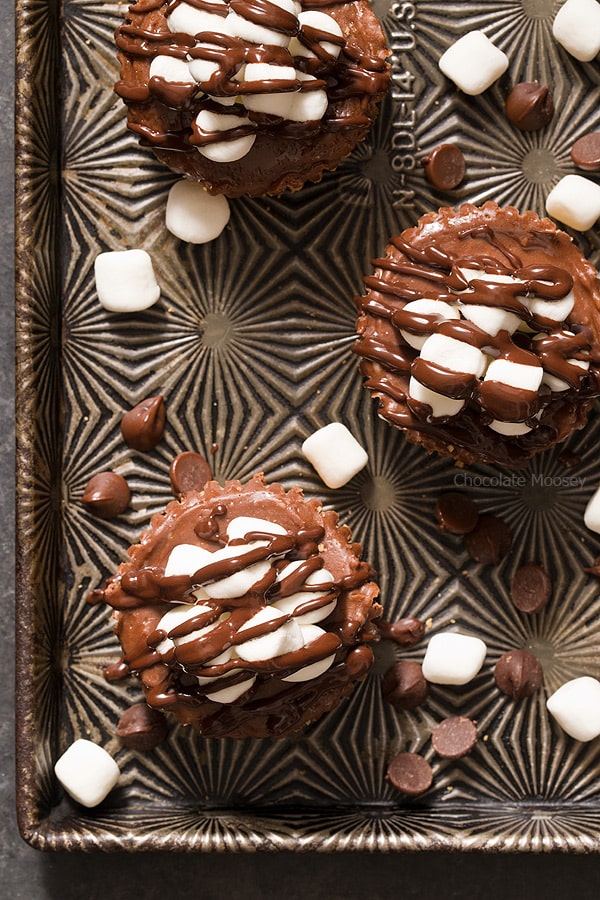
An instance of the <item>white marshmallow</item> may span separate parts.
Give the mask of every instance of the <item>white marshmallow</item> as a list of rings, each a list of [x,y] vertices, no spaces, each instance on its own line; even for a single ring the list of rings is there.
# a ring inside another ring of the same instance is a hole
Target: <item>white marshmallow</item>
[[[567,0],[559,10],[554,20],[552,30],[554,38],[567,52],[580,61],[591,61],[600,52],[600,5],[594,0]]]
[[[600,485],[594,493],[588,502],[584,514],[584,523],[587,528],[592,531],[600,534]]]
[[[588,741],[592,740],[600,735],[600,682],[595,678],[588,676],[581,676],[569,681],[564,684],[548,698],[546,706],[548,710],[563,730],[571,737],[578,741]]]
[[[503,330],[507,331],[511,334],[515,332],[521,323],[521,318],[517,315],[501,308],[484,306],[483,305],[462,303],[460,306],[460,311],[463,317],[473,323],[491,336],[496,336],[499,331]]]
[[[460,340],[438,333],[432,333],[424,343],[420,353],[422,359],[439,365],[452,372],[470,374],[478,377],[482,375],[485,369],[487,358],[480,349]]]
[[[246,534],[256,531],[277,535],[286,535],[286,529],[282,526],[276,523],[264,519],[247,516],[239,516],[232,519],[227,526],[227,534],[229,541],[245,538]],[[261,542],[253,542],[254,547]]]
[[[226,33],[226,16],[208,12],[194,7],[184,2],[177,5],[167,17],[167,24],[170,31],[194,35],[204,32]],[[227,4],[218,0],[212,0],[212,4],[222,6],[223,14],[227,13]]]
[[[500,358],[492,361],[488,367],[484,380],[498,382],[513,387],[528,391],[537,391],[541,384],[544,372],[541,365],[527,365]]]
[[[338,422],[333,422],[312,433],[302,444],[302,453],[313,466],[325,484],[329,487],[334,489],[343,486],[368,464],[368,455],[346,426]]]
[[[261,660],[270,659],[300,649],[303,645],[302,628],[291,618],[283,623],[276,630],[236,645],[236,649],[240,658],[248,662],[257,662]],[[259,609],[238,631],[238,636],[245,630],[280,617],[283,619],[287,618],[285,614],[271,606],[267,606]]]
[[[564,176],[549,193],[546,199],[546,210],[548,214],[560,222],[576,230],[585,231],[592,227],[600,215],[600,185],[591,180],[580,175],[573,174]]]
[[[213,558],[213,554],[204,548],[190,544],[177,544],[172,550],[167,560],[164,573],[166,576],[179,575],[193,575],[197,570],[211,562]]]
[[[498,420],[492,420],[488,427],[500,434],[508,436],[516,436],[525,434],[532,430],[531,427],[524,423],[514,422],[506,422]]]
[[[302,682],[311,680],[318,677],[330,668],[335,658],[335,653],[331,655],[301,668],[280,680],[290,682]],[[317,639],[327,632],[314,625],[306,625],[301,627],[304,646]]]
[[[439,67],[443,74],[455,83],[460,90],[469,95],[481,94],[508,69],[508,58],[482,31],[474,30],[465,34],[446,50],[439,61]]]
[[[418,402],[430,406],[433,418],[451,417],[456,415],[461,411],[465,404],[464,400],[450,398],[432,390],[422,384],[415,378],[411,377],[409,383],[409,394],[411,398]]]
[[[99,302],[106,309],[112,312],[135,312],[147,309],[157,302],[160,296],[160,289],[155,276],[151,256],[141,248],[121,251],[109,251],[98,254],[95,261],[95,279]]]
[[[222,195],[212,195],[205,190],[201,184],[183,179],[174,184],[169,191],[166,207],[165,222],[167,229],[178,238],[189,243],[198,244],[209,242],[218,237],[229,222],[230,208],[226,197]]]
[[[260,560],[230,575],[215,581],[203,584],[206,594],[212,599],[232,599],[240,597],[247,593],[259,581],[267,575],[271,565],[268,560]],[[226,546],[211,554],[211,563],[237,556],[244,555],[257,546],[264,546],[264,542],[253,542],[246,545]]]
[[[487,650],[486,644],[479,638],[455,632],[444,632],[433,635],[428,644],[422,666],[423,674],[427,681],[438,684],[463,685],[472,680],[479,672],[483,664]]]
[[[227,17],[228,33],[239,37],[256,44],[269,44],[283,47],[287,47],[290,39],[288,35],[251,22],[235,12],[230,12]],[[273,4],[297,17],[299,12],[299,5],[293,0],[270,0]]]
[[[120,773],[118,765],[108,752],[98,745],[86,739],[76,739],[57,761],[54,768],[56,776],[66,791],[79,803],[89,808],[96,806],[103,801],[117,783]]]
[[[298,20],[301,27],[306,26],[317,30],[340,38],[343,36],[341,28],[334,18],[325,13],[314,10],[302,11],[298,16]],[[289,44],[289,52],[294,57],[314,58],[316,55],[296,37],[292,37]],[[323,40],[318,43],[331,57],[338,58],[341,49],[341,45]]]
[[[159,53],[152,61],[149,70],[149,78],[158,77],[169,83],[184,84],[194,84],[194,79],[191,74],[187,61]]]
[[[443,301],[425,298],[421,298],[416,300],[410,301],[403,307],[404,310],[425,315],[437,315],[441,320],[460,319],[460,314],[457,308]],[[420,350],[427,339],[429,335],[416,335],[401,329],[401,334],[407,344],[415,349]]]
[[[208,698],[216,702],[225,704],[232,703],[251,688],[256,680],[255,675],[248,679],[217,691],[207,694]]]
[[[295,92],[292,96],[292,101],[286,113],[286,118],[291,121],[316,121],[321,119],[325,113],[329,102],[326,91],[319,89],[318,90],[302,91]],[[316,77],[300,72],[295,72],[299,81],[316,81]]]
[[[519,298],[529,309],[534,316],[537,316],[557,322],[564,322],[572,310],[574,305],[574,294],[572,289],[565,297],[555,301],[545,300],[538,297],[523,297]]]
[[[242,158],[250,151],[256,138],[256,134],[251,133],[231,140],[218,141],[198,146],[199,152],[207,158],[217,162],[232,162]],[[212,112],[208,110],[201,110],[196,118],[196,123],[200,133],[211,134],[216,131],[227,131],[245,125],[253,125],[249,119],[231,114]]]
[[[322,590],[300,591],[277,600],[271,605],[279,610],[289,615],[299,606],[309,601],[318,599],[323,593],[329,590],[334,581],[333,576],[328,570],[322,568],[310,574],[306,579],[305,585],[313,585],[320,584],[327,585]],[[335,607],[338,600],[334,599],[324,606],[294,617],[296,622],[301,626],[313,624],[325,620]],[[289,563],[278,575],[278,582],[286,577],[302,565],[302,560]]]
[[[180,604],[168,610],[160,620],[155,629],[163,631],[168,635],[171,631],[200,614],[210,612],[212,608],[194,604]],[[155,646],[158,653],[165,654],[171,650],[183,640],[179,638],[174,640],[168,636]],[[208,631],[215,626],[207,626]],[[192,634],[197,637],[198,630]],[[201,629],[203,632],[207,629]],[[188,635],[185,640],[189,639]]]
[[[569,389],[571,387],[568,383],[549,373],[544,372],[543,383],[548,385],[551,390],[555,392],[561,392]],[[585,371],[589,370],[590,362],[585,360],[581,360],[570,358],[566,360],[570,364],[578,367]]]
[[[286,117],[295,94],[298,90],[296,72],[292,66],[281,66],[264,63],[250,63],[245,66],[244,83],[261,82],[271,80],[284,81],[294,88],[288,91],[277,91],[254,94],[250,93],[241,95],[242,102],[247,109],[284,118]]]

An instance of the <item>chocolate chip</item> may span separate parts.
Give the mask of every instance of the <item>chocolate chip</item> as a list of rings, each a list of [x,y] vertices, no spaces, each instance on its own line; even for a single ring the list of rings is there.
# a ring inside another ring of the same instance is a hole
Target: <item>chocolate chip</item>
[[[511,599],[517,609],[528,614],[534,614],[544,608],[551,596],[552,584],[549,576],[542,567],[534,563],[528,563],[519,567],[514,574],[511,585]]]
[[[95,475],[88,481],[83,494],[82,501],[95,516],[104,519],[111,519],[123,513],[129,505],[131,497],[130,489],[124,477],[113,472],[107,471]]]
[[[137,751],[147,751],[156,747],[166,738],[168,731],[168,726],[166,718],[160,711],[150,708],[144,702],[133,705],[122,714],[115,733],[125,747]]]
[[[445,719],[434,728],[431,737],[433,749],[440,757],[450,759],[458,759],[470,753],[477,741],[477,731],[475,723],[469,718],[462,716],[453,716]]]
[[[415,709],[424,703],[429,693],[429,685],[423,675],[421,664],[413,661],[403,660],[393,665],[385,672],[382,682],[382,694],[385,700],[398,709]]]
[[[519,700],[531,696],[540,688],[543,678],[543,671],[541,665],[537,659],[531,652],[516,648],[505,653],[499,658],[494,670],[494,679],[498,688],[514,700]]]
[[[378,630],[382,638],[387,640],[391,640],[400,645],[405,646],[412,646],[416,644],[423,638],[425,631],[425,623],[414,617],[407,617],[391,622],[380,620],[378,624]]]
[[[394,757],[388,766],[386,778],[395,788],[408,796],[418,796],[429,789],[433,781],[433,772],[430,764],[424,757],[412,752],[403,752]]]
[[[187,451],[179,454],[172,460],[169,471],[172,490],[175,496],[179,497],[189,491],[201,491],[208,481],[212,480],[212,469],[204,457],[194,451]]]
[[[456,534],[466,534],[471,532],[477,524],[479,515],[476,505],[469,497],[459,492],[448,492],[440,495],[436,503],[435,514],[440,530]]]
[[[464,156],[460,148],[453,144],[445,143],[437,147],[426,157],[421,160],[427,179],[434,188],[445,191],[454,189],[460,184],[464,177],[466,169]]]
[[[554,111],[553,99],[548,87],[537,82],[523,82],[518,84],[512,89],[507,98],[505,109],[508,120],[521,131],[533,131],[541,129],[551,121]]]
[[[358,679],[363,677],[369,671],[373,664],[374,659],[372,650],[364,645],[352,648],[349,652],[346,658],[346,668],[348,675],[351,679]]]
[[[508,553],[512,544],[512,532],[503,520],[498,517],[490,515],[480,515],[475,529],[465,536],[465,546],[468,553],[474,560],[483,564],[498,564]]]
[[[160,441],[164,432],[165,422],[165,404],[161,395],[143,400],[124,415],[121,422],[121,432],[124,440],[129,447],[144,452],[153,449]]]
[[[574,144],[571,150],[571,158],[575,165],[581,169],[586,171],[595,172],[600,171],[600,132],[591,132],[578,139]]]

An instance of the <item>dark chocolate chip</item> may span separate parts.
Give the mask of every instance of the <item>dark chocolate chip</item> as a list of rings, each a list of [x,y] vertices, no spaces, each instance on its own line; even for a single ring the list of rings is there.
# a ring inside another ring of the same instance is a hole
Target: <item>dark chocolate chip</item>
[[[548,87],[537,82],[523,82],[516,85],[508,95],[505,109],[508,120],[517,128],[522,131],[533,131],[541,129],[551,121],[554,111],[553,99]]]
[[[534,563],[528,563],[519,567],[514,574],[511,585],[511,599],[517,609],[528,614],[535,614],[545,607],[551,595],[552,586],[550,578],[546,571],[540,566]]]
[[[465,546],[468,553],[474,560],[483,564],[498,564],[508,553],[512,544],[512,532],[503,520],[498,517],[490,515],[480,515],[476,526],[465,538]]]
[[[401,660],[387,670],[383,676],[382,685],[382,694],[385,700],[398,709],[415,709],[424,703],[428,695],[429,685],[423,675],[421,664],[407,660]]]
[[[498,688],[514,700],[519,700],[531,696],[540,688],[543,678],[543,671],[541,665],[537,659],[531,652],[520,649],[515,649],[507,652],[500,657],[494,669],[494,679]]]
[[[351,679],[359,679],[366,675],[373,665],[374,659],[372,650],[364,645],[352,648],[349,652],[346,658],[346,668],[348,675]]]
[[[471,532],[477,525],[479,514],[476,506],[470,498],[460,492],[448,492],[440,495],[436,503],[435,514],[440,530],[446,531],[456,534],[466,534]]]
[[[574,144],[571,150],[571,156],[572,160],[577,167],[583,170],[593,172],[600,171],[600,132],[593,132],[580,137]]]
[[[433,772],[430,764],[425,758],[416,753],[410,752],[402,752],[392,759],[387,770],[386,778],[395,788],[408,796],[418,796],[429,789],[433,781]]]
[[[143,400],[124,415],[121,422],[121,432],[124,440],[129,447],[144,452],[153,449],[160,441],[164,432],[165,422],[165,404],[161,395]]]
[[[405,646],[412,646],[416,644],[423,638],[425,631],[425,623],[414,617],[405,617],[392,622],[380,620],[378,624],[378,630],[382,638],[386,640],[391,640],[400,645]]]
[[[212,479],[212,469],[204,457],[193,451],[187,451],[179,454],[172,460],[170,467],[170,478],[172,490],[176,497],[180,497],[188,491],[202,491],[207,482]]]
[[[82,501],[95,516],[104,519],[114,518],[124,512],[129,505],[131,497],[130,489],[124,477],[113,472],[108,471],[99,473],[91,478],[85,488]]]
[[[458,759],[470,753],[477,741],[477,731],[475,723],[469,718],[462,716],[453,716],[445,719],[436,726],[431,735],[433,749],[440,757],[450,759]]]
[[[122,744],[132,750],[145,752],[152,749],[159,745],[166,738],[168,731],[168,726],[166,718],[161,712],[148,706],[144,702],[133,705],[123,713],[119,721],[116,733]]]
[[[463,153],[455,144],[445,143],[435,148],[429,155],[421,160],[427,179],[434,188],[444,191],[452,190],[460,184],[465,175],[466,167]]]

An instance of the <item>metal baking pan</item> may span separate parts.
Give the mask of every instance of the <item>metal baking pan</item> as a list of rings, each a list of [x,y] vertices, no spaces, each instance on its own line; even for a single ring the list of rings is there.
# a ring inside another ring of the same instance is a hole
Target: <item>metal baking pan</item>
[[[553,2],[502,3],[376,2],[392,48],[392,86],[371,136],[322,182],[281,198],[233,201],[230,226],[213,244],[193,247],[178,242],[163,227],[165,197],[174,179],[125,129],[123,106],[111,91],[117,72],[112,32],[127,8],[122,3],[17,2],[17,432],[18,436],[17,747],[19,824],[22,834],[34,847],[48,849],[315,850],[489,849],[506,851],[597,850],[600,824],[600,744],[578,744],[563,735],[546,713],[544,695],[575,674],[600,675],[600,605],[597,579],[584,572],[600,551],[598,539],[582,527],[584,505],[600,480],[599,418],[568,442],[569,467],[562,447],[540,457],[515,480],[487,467],[460,469],[405,443],[402,435],[379,420],[351,353],[355,321],[354,296],[389,237],[439,205],[491,199],[544,213],[544,197],[561,175],[574,170],[568,151],[577,137],[600,127],[599,65],[575,61],[552,40]],[[481,674],[464,689],[436,689],[420,711],[397,713],[381,697],[381,675],[397,657],[422,658],[425,643],[405,652],[383,640],[377,647],[375,669],[348,701],[300,735],[279,741],[208,741],[176,727],[162,746],[145,756],[120,748],[113,731],[121,711],[142,696],[135,682],[107,683],[101,673],[119,652],[107,614],[85,602],[86,594],[112,572],[151,514],[171,499],[167,469],[174,454],[188,448],[209,455],[217,478],[245,478],[258,470],[334,505],[378,571],[386,619],[416,614],[436,630],[457,625],[484,638],[489,654]],[[147,313],[120,317],[102,311],[94,294],[93,262],[99,251],[143,247],[153,255],[163,299]],[[467,491],[482,511],[498,513],[516,536],[511,554],[497,567],[482,566],[468,559],[460,539],[438,532],[433,513],[438,493],[453,486]],[[53,761],[74,737],[89,737],[113,751],[123,772],[120,784],[100,807],[84,811],[64,797],[53,776]],[[324,489],[299,452],[304,436],[332,419],[345,422],[369,451],[369,467],[336,493]],[[480,97],[463,96],[441,75],[436,61],[457,36],[477,27],[510,56],[509,72]],[[515,705],[495,689],[491,670],[500,653],[515,646],[532,647],[544,664],[544,693]],[[144,457],[125,448],[118,429],[123,411],[159,390],[166,396],[169,425],[162,444]],[[505,120],[504,101],[510,84],[537,79],[551,85],[557,112],[541,132],[519,133]],[[93,520],[80,501],[90,475],[107,467],[126,475],[134,492],[133,508],[115,523]],[[534,618],[519,613],[507,599],[511,573],[530,559],[545,565],[555,583],[551,603]],[[435,722],[456,711],[477,720],[480,738],[472,754],[456,762],[434,759],[428,738]],[[384,778],[389,759],[402,748],[423,752],[435,766],[434,786],[418,799],[403,799]],[[459,188],[443,195],[428,184],[419,161],[444,140],[457,142],[464,151],[468,173]],[[592,262],[599,263],[598,234],[573,235]]]

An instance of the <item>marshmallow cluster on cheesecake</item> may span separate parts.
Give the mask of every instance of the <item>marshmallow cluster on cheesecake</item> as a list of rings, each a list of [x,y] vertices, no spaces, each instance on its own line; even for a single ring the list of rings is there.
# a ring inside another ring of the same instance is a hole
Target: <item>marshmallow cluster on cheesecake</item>
[[[324,0],[185,0],[140,0],[129,7],[125,20],[115,33],[121,70],[115,90],[127,105],[129,127],[173,170],[203,184],[211,192],[229,196],[273,194],[320,179],[324,170],[332,169],[366,136],[377,114],[378,104],[389,85],[388,51],[383,31],[367,0]]]
[[[600,392],[600,286],[597,273],[569,238],[549,220],[490,202],[479,208],[466,203],[457,210],[447,208],[420,218],[418,225],[391,239],[384,258],[375,261],[375,274],[366,278],[367,294],[359,299],[358,339],[354,346],[369,390],[379,400],[381,416],[427,448],[466,463],[483,462],[522,466],[533,454],[563,440],[584,424],[594,399]]]
[[[190,491],[153,518],[149,528],[129,551],[129,559],[105,585],[102,598],[114,609],[115,629],[123,648],[123,659],[113,672],[139,674],[149,706],[166,711],[205,735],[219,737],[278,737],[302,727],[335,706],[369,670],[373,657],[368,643],[378,637],[374,620],[381,612],[370,565],[360,560],[361,547],[351,541],[348,528],[340,525],[334,511],[324,511],[317,500],[306,500],[299,489],[284,490],[280,485],[268,485],[260,474],[248,482],[208,483],[202,492]]]

